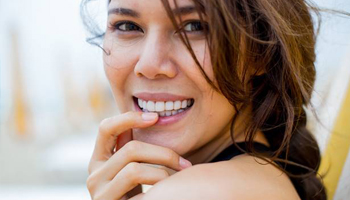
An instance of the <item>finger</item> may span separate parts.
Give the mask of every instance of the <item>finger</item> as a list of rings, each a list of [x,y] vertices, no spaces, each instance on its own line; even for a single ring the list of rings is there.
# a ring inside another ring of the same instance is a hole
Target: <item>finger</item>
[[[96,142],[94,151],[92,156],[94,160],[107,160],[113,153],[116,144],[116,140],[119,135],[123,133],[127,132],[131,135],[131,128],[144,128],[152,125],[157,122],[158,117],[158,113],[149,113],[135,112],[131,111],[123,114],[108,118],[102,121],[99,128],[99,133]]]
[[[122,169],[130,162],[137,162],[154,164],[166,166],[177,171],[184,169],[193,165],[190,162],[180,156],[175,152],[171,149],[160,146],[142,142],[133,140],[129,142],[121,149],[114,154],[101,168],[101,172],[105,173],[104,175],[106,180],[110,180]]]
[[[116,199],[120,198],[126,193],[132,189],[139,184],[153,185],[158,182],[170,176],[165,170],[152,167],[151,166],[134,162],[131,162],[118,173],[106,186],[105,195],[108,196],[113,197]]]

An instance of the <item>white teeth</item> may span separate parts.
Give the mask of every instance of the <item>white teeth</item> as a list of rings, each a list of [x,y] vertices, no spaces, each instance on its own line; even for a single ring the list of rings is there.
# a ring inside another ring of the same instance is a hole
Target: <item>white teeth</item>
[[[174,104],[174,110],[177,110],[181,108],[181,101],[175,101]]]
[[[186,108],[187,106],[187,100],[183,100],[181,103],[181,108]]]
[[[140,99],[138,99],[138,105],[142,108],[143,107],[142,104],[142,100]]]
[[[161,112],[158,114],[162,117],[166,116],[165,115],[165,112],[163,112],[165,111]]]
[[[147,110],[151,112],[155,111],[155,103],[152,101],[148,101],[147,104]]]
[[[167,101],[165,102],[161,101],[157,102],[151,101],[146,101],[141,99],[137,99],[137,103],[143,112],[158,112],[160,116],[169,116],[174,115],[178,113],[182,112],[192,105],[193,104],[193,100],[192,99],[180,101],[181,100],[175,101]]]
[[[156,102],[155,107],[155,111],[160,112],[164,111],[165,103],[163,102]]]
[[[165,104],[165,110],[169,111],[174,109],[173,103],[174,104],[172,101],[167,101]]]

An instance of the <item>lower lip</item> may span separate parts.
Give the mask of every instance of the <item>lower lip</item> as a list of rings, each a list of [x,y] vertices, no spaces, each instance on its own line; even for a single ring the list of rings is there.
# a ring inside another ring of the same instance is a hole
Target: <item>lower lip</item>
[[[185,117],[188,112],[193,106],[189,107],[191,108],[188,108],[182,112],[172,116],[165,116],[163,117],[159,116],[157,123],[154,125],[169,125],[175,123],[179,121],[183,118]],[[134,105],[137,111],[142,111],[136,103],[134,100]]]

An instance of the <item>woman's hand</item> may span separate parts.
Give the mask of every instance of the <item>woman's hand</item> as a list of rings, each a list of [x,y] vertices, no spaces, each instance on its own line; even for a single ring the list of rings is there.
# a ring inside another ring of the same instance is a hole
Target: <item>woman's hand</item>
[[[132,128],[145,128],[155,124],[158,119],[158,114],[154,113],[129,112],[114,117],[103,120],[100,125],[95,147],[89,166],[89,176],[87,180],[87,186],[93,200],[123,200],[128,198],[126,194],[138,185],[143,184],[152,185],[170,176],[167,171],[163,169],[154,167],[144,163],[162,165],[178,171],[191,166],[190,162],[184,159],[170,149],[138,141],[132,140]],[[140,199],[141,193],[132,199]]]

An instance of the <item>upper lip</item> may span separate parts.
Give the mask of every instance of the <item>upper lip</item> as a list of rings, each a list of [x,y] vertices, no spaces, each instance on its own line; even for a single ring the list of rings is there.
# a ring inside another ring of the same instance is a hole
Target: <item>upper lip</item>
[[[180,100],[180,101],[184,100],[191,99],[191,97],[183,96],[182,95],[178,95],[167,93],[151,93],[144,92],[140,93],[135,93],[133,96],[140,99],[147,101],[175,101]]]

